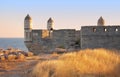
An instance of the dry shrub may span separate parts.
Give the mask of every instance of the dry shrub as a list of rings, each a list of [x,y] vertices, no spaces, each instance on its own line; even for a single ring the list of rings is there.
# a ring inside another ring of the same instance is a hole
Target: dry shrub
[[[120,54],[114,52],[114,51],[103,49],[85,49],[87,50],[82,50],[78,52],[68,53],[61,56],[60,56],[58,60],[54,61],[47,61],[40,63],[35,67],[31,73],[31,76],[34,77],[120,77],[119,73],[120,71]]]
[[[31,74],[29,75],[32,77],[50,77],[54,74],[55,70],[55,65],[57,61],[44,61],[46,62],[38,63],[36,67],[35,65],[35,67]],[[41,71],[41,69],[42,69],[42,70]]]

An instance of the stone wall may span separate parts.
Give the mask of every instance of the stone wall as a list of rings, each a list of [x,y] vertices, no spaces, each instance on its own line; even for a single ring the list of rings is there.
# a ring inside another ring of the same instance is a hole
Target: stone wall
[[[78,49],[82,48],[80,49],[91,48],[101,48],[116,49],[120,49],[120,26],[118,25],[114,25],[110,26],[82,26],[81,28],[81,32],[80,30],[76,31],[75,29],[67,29],[53,30],[50,34],[48,30],[32,30],[32,41],[29,41],[25,42],[26,45],[29,50],[29,51],[33,51],[36,54],[41,53],[54,51],[56,48],[71,49],[71,48],[75,50],[78,48]]]
[[[35,43],[39,43],[41,41],[42,35],[42,30],[32,30],[32,42]]]
[[[75,45],[76,41],[80,40],[80,34],[79,32],[81,31],[77,31],[74,29],[62,29],[58,30],[53,30],[50,34],[48,30],[32,30],[32,41],[30,42],[25,42],[26,45],[29,51],[33,51],[35,54],[47,52],[51,52],[55,50],[56,48],[69,49],[75,49]],[[81,46],[77,47],[80,48],[80,47]]]
[[[47,30],[32,30],[32,38],[33,42],[39,42],[40,41],[41,43],[41,39],[44,39],[49,38],[49,31]]]
[[[84,26],[82,27],[81,28],[81,47],[82,49],[89,48],[101,48],[116,49],[120,49],[120,26]]]
[[[80,40],[81,36],[80,38],[80,30],[76,30],[78,31],[75,31],[75,40]]]
[[[75,29],[63,29],[59,30],[55,30],[53,31],[53,35],[52,40],[53,38],[53,44],[55,47],[56,48],[67,48],[65,49],[69,48],[73,47],[73,46],[75,42]]]

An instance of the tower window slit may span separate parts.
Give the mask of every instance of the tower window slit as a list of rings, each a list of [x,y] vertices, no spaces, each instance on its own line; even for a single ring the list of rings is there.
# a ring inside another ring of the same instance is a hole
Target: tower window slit
[[[105,33],[107,30],[105,27],[104,29]]]
[[[96,28],[93,28],[93,32],[96,32]]]
[[[115,30],[117,33],[118,29],[118,28],[116,28]]]

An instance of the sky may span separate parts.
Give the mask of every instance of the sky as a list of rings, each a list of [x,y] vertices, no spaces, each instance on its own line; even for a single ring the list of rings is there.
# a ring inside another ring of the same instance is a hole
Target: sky
[[[102,16],[105,21],[105,24],[108,25],[120,25],[120,0],[0,0],[0,38],[9,38],[20,37],[24,37],[24,19],[27,14],[28,14],[32,17],[33,23],[33,29],[46,29],[47,25],[47,21],[51,16],[54,21],[54,29],[75,29],[80,30],[81,26],[83,26],[96,25],[99,17]]]

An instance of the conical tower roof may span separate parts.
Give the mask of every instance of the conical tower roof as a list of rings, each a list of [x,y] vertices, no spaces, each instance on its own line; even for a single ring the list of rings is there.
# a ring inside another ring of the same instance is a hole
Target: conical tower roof
[[[54,22],[51,17],[48,19],[48,22]]]
[[[97,25],[100,26],[104,26],[105,24],[105,22],[102,16],[98,19],[98,21]]]
[[[25,20],[32,20],[32,19],[29,15],[28,13],[27,16],[26,15]]]

